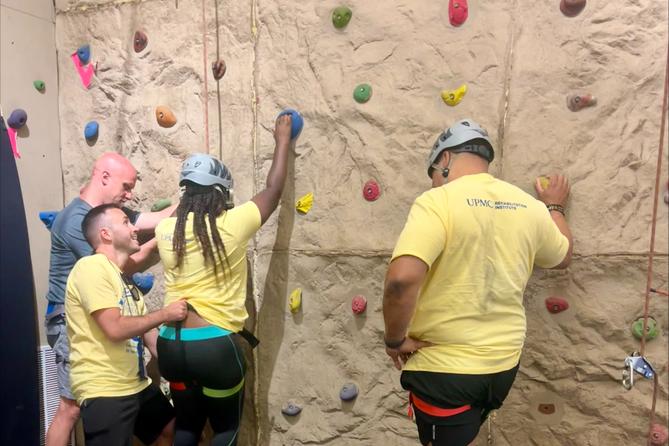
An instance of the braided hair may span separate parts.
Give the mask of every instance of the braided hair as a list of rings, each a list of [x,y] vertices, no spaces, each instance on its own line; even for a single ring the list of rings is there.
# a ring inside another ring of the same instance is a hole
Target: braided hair
[[[189,181],[183,181],[183,193],[177,211],[177,219],[173,235],[172,248],[176,252],[178,268],[182,267],[186,249],[185,228],[189,213],[193,212],[193,231],[201,248],[205,263],[213,265],[216,281],[219,273],[218,264],[224,262],[230,269],[227,253],[216,224],[217,217],[230,208],[230,194],[229,190],[216,186],[202,186]],[[209,222],[209,231],[205,219]],[[222,273],[225,277],[225,266]],[[212,249],[212,240],[214,245]]]

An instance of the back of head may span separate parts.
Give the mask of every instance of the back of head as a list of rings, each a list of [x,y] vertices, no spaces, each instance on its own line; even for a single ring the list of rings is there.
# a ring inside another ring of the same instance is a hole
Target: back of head
[[[233,187],[233,180],[230,172],[225,165],[211,155],[199,153],[195,153],[188,157],[182,165],[179,184],[182,186],[188,181],[200,186],[213,186],[217,185],[230,191]]]
[[[470,119],[463,119],[443,131],[439,136],[433,145],[431,152],[428,158],[427,170],[430,177],[431,177],[433,166],[443,152],[447,150],[456,153],[472,153],[484,159],[489,163],[493,161],[494,157],[494,151],[492,143],[488,135],[487,131],[474,121]]]

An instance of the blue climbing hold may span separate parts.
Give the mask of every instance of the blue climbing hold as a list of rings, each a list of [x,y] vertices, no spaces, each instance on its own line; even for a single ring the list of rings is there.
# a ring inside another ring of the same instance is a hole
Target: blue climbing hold
[[[349,401],[353,400],[357,397],[359,392],[356,384],[352,383],[345,383],[340,392],[340,399],[343,401]]]
[[[43,211],[39,213],[39,216],[40,220],[44,223],[47,229],[50,230],[56,217],[58,213],[57,211]]]
[[[77,49],[77,55],[82,65],[86,65],[89,62],[90,58],[90,45],[87,44],[82,46]]]
[[[98,135],[99,125],[97,121],[91,121],[86,124],[84,132],[85,139],[89,141],[95,139]]]
[[[285,109],[278,115],[280,116],[288,114],[292,115],[291,116],[291,139],[297,138],[301,132],[304,124],[303,118],[299,112],[293,109]]]
[[[144,295],[148,293],[152,288],[154,283],[154,275],[149,272],[145,273],[137,273],[133,274],[132,279],[134,283],[137,287]]]
[[[7,121],[7,123],[11,128],[15,129],[19,129],[25,125],[27,121],[27,113],[22,109],[14,109],[11,113]]]
[[[289,416],[295,416],[299,414],[302,410],[302,407],[296,403],[292,401],[288,401],[282,408],[281,411],[284,415]]]

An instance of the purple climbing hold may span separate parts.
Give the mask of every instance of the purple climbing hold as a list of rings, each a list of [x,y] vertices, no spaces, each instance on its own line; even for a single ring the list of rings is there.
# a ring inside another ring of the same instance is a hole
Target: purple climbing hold
[[[7,121],[7,123],[11,128],[15,129],[19,129],[25,125],[27,121],[27,113],[22,109],[14,109],[11,113]]]
[[[352,383],[345,383],[340,392],[340,399],[343,401],[351,401],[357,398],[359,392],[356,384]]]

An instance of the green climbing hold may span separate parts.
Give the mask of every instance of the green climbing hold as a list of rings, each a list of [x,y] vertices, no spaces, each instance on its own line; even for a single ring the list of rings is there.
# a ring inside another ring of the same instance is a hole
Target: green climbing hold
[[[44,91],[45,87],[45,82],[41,80],[35,80],[33,83],[35,89],[41,92]]]
[[[368,84],[360,84],[356,86],[354,91],[353,96],[356,102],[361,103],[366,103],[371,98],[372,92],[372,87]]]
[[[340,29],[346,27],[352,17],[352,13],[351,9],[345,6],[339,6],[333,10],[332,17],[332,21],[335,28]]]
[[[158,212],[163,210],[168,207],[172,204],[170,199],[164,198],[166,199],[162,199],[158,200],[152,205],[151,210],[153,212]]]
[[[656,338],[658,334],[658,330],[657,323],[655,319],[650,316],[647,321],[646,334],[645,338],[648,340]],[[631,328],[632,333],[636,339],[642,340],[642,338],[644,319],[643,317],[639,317],[632,323]]]

